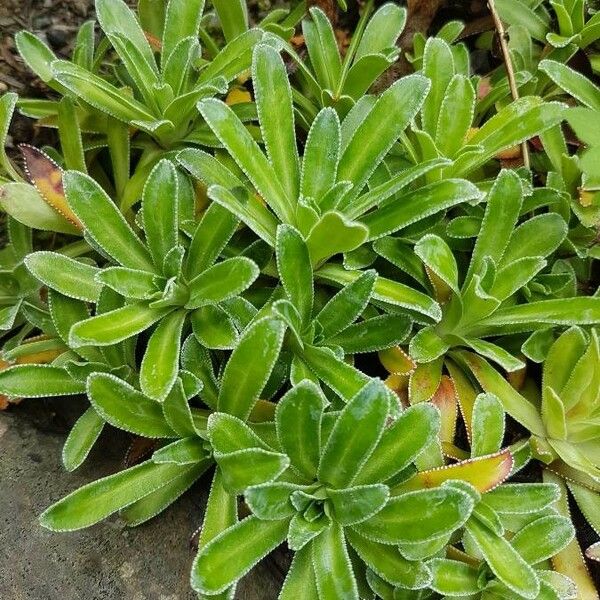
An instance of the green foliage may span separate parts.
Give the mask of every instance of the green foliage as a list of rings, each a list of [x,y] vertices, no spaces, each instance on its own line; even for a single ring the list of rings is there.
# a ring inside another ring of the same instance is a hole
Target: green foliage
[[[70,61],[59,60],[39,38],[22,31],[15,41],[23,59],[59,99],[19,99],[11,92],[0,97],[0,204],[6,215],[7,246],[0,252],[0,393],[12,399],[85,394],[90,404],[73,426],[63,448],[63,464],[70,472],[83,464],[99,437],[115,426],[149,444],[149,459],[81,487],[49,507],[40,518],[44,527],[61,532],[82,529],[117,513],[131,527],[156,517],[210,471],[212,479],[190,583],[202,597],[233,598],[238,580],[284,541],[294,556],[279,597],[283,600],[473,598],[565,599],[593,593],[566,504],[570,496],[594,530],[600,530],[599,300],[597,289],[598,164],[600,92],[595,82],[566,64],[579,48],[593,57],[600,28],[584,1],[495,1],[507,28],[511,65],[495,63],[492,72],[475,74],[460,23],[450,21],[432,38],[416,33],[408,60],[415,72],[384,83],[402,52],[397,46],[408,12],[396,2],[362,5],[346,48],[323,11],[299,2],[290,11],[274,10],[257,25],[244,1],[213,1],[204,15],[204,0],[140,0],[136,12],[121,0],[96,0],[100,38],[91,21],[81,26]],[[24,173],[7,142],[15,109],[57,131],[57,148],[22,147]],[[475,42],[480,52],[490,50],[491,36],[482,33]],[[513,99],[508,76],[513,74],[521,97]],[[531,460],[541,468],[518,475]],[[598,559],[597,543],[586,554]]]

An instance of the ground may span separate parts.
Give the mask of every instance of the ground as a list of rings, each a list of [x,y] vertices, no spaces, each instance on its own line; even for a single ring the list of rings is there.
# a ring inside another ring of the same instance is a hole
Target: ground
[[[202,480],[174,505],[153,521],[133,529],[127,528],[117,516],[84,531],[69,533],[53,533],[40,527],[36,518],[47,506],[83,484],[121,468],[128,443],[127,438],[115,432],[104,436],[83,467],[73,473],[67,473],[61,465],[61,448],[70,424],[83,409],[83,401],[70,398],[58,400],[29,400],[0,415],[0,446],[3,455],[0,461],[0,565],[0,597],[6,600],[176,600],[192,600],[196,597],[189,589],[189,575],[194,553],[192,537],[201,522],[209,481]],[[274,600],[283,579],[283,569],[278,565],[283,556],[276,554],[267,559],[239,584],[237,598],[245,600]]]

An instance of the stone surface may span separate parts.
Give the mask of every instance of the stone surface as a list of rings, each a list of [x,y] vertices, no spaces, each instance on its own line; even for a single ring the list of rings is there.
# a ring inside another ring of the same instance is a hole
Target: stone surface
[[[157,518],[137,528],[126,528],[116,516],[89,529],[71,533],[52,533],[38,526],[37,517],[47,506],[81,485],[122,468],[124,455],[129,443],[127,437],[114,430],[106,431],[84,465],[74,473],[66,473],[61,464],[61,450],[66,432],[83,407],[76,399],[28,400],[0,416],[0,598],[7,600],[192,600],[196,597],[189,589],[189,572],[194,553],[190,543],[191,536],[200,524],[207,493],[208,479],[201,480],[189,492]],[[268,557],[240,584],[236,598],[243,600],[274,600],[283,579],[283,573],[276,558]]]

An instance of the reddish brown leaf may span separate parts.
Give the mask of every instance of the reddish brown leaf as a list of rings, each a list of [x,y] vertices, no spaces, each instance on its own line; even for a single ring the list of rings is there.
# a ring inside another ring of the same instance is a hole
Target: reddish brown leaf
[[[62,170],[50,157],[40,150],[30,145],[23,144],[20,147],[25,163],[25,169],[30,181],[36,188],[44,200],[54,209],[79,229],[83,229],[83,226],[69,206],[65,196],[62,180]]]

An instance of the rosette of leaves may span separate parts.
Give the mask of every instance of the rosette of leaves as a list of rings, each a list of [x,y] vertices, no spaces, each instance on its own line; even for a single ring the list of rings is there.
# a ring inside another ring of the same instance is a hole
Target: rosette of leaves
[[[596,422],[598,409],[598,388],[593,382],[597,368],[598,340],[594,329],[588,338],[580,327],[571,327],[558,338],[549,351],[544,365],[540,408],[520,394],[489,365],[476,356],[466,353],[461,355],[483,388],[498,396],[509,414],[524,425],[533,434],[532,445],[537,456],[548,463],[560,459],[574,469],[593,477],[598,477],[598,426]]]
[[[557,514],[554,505],[560,497],[559,487],[552,483],[540,484],[505,483],[527,463],[528,455],[516,446],[502,449],[505,431],[504,410],[499,400],[491,394],[480,394],[475,399],[465,421],[470,447],[467,457],[445,466],[434,446],[429,446],[417,461],[427,467],[391,488],[393,497],[399,493],[441,486],[455,487],[473,495],[474,508],[460,536],[455,536],[414,547],[400,545],[400,551],[408,558],[426,560],[432,572],[430,588],[444,596],[475,597],[538,598],[542,592],[556,598],[563,587],[574,587],[570,580],[557,576],[546,561],[562,551],[572,540],[574,531],[569,518]],[[434,401],[441,411],[441,426],[438,436],[441,443],[455,429],[456,401],[452,389]],[[369,573],[368,580],[376,593],[383,598],[392,597],[391,585],[375,573]]]
[[[537,284],[560,290],[571,281],[570,275],[548,270],[549,262],[567,235],[567,225],[561,216],[553,212],[541,214],[519,223],[522,215],[527,213],[530,199],[523,199],[522,182],[514,172],[503,170],[489,192],[482,222],[465,274],[461,275],[457,258],[444,238],[434,233],[422,236],[413,249],[421,264],[402,251],[407,247],[399,238],[385,238],[375,245],[376,251],[419,279],[428,287],[442,306],[443,316],[439,323],[422,328],[410,339],[409,356],[418,363],[427,364],[427,373],[435,372],[439,382],[444,356],[453,348],[465,346],[509,371],[517,371],[525,366],[519,354],[539,359],[537,345],[541,337],[550,335],[550,328],[566,324],[594,324],[600,317],[600,305],[594,297],[562,297],[558,293],[549,299],[530,298]]]
[[[386,178],[382,183],[370,182],[374,173],[421,105],[429,87],[427,80],[418,74],[402,78],[380,96],[358,104],[341,125],[334,109],[324,108],[311,126],[302,161],[299,157],[294,125],[291,89],[283,61],[274,48],[260,44],[254,52],[253,79],[259,117],[266,154],[253,139],[233,111],[224,103],[215,99],[200,102],[199,108],[208,124],[227,150],[229,157],[215,157],[198,150],[184,150],[178,156],[179,163],[207,185],[209,198],[232,212],[263,240],[274,248],[278,223],[295,226],[313,250],[311,258],[316,277],[343,284],[353,281],[362,275],[359,270],[349,271],[334,263],[324,264],[333,256],[360,248],[366,241],[376,239],[463,202],[480,198],[476,186],[464,180],[456,179],[435,182],[423,188],[407,191],[409,184],[440,164],[439,159],[425,162]],[[439,318],[439,307],[427,296],[399,283],[379,278],[375,285],[374,298],[413,310],[435,320]]]
[[[564,134],[559,130],[552,130],[541,137],[551,162],[551,171],[548,176],[552,186],[565,191],[568,195],[571,209],[584,227],[596,227],[600,221],[600,178],[597,171],[597,164],[600,157],[600,129],[596,126],[600,112],[600,88],[584,76],[561,62],[546,59],[539,64],[539,68],[549,80],[546,89],[548,94],[556,94],[556,86],[570,97],[577,100],[580,106],[572,107],[566,112],[566,119],[584,148],[576,154],[570,156]],[[583,242],[574,246],[581,256],[595,256],[597,252],[593,230],[582,230],[578,236]]]
[[[578,48],[585,49],[600,38],[600,18],[597,12],[593,11],[586,0],[558,0],[551,2],[549,7],[542,3],[538,4],[525,2],[518,2],[518,0],[497,0],[495,4],[499,14],[503,21],[519,30],[517,34],[523,32],[535,43],[545,45],[547,41],[554,49],[566,49],[572,53]],[[554,23],[558,27],[555,32],[552,28]]]
[[[485,390],[497,395],[510,415],[525,426],[531,433],[530,445],[534,456],[546,464],[552,473],[564,479],[585,517],[597,532],[600,527],[597,516],[600,505],[600,491],[596,481],[600,464],[598,460],[598,391],[595,380],[598,363],[599,344],[595,329],[588,336],[580,327],[571,327],[556,340],[548,352],[543,369],[541,398],[527,398],[517,391],[492,368],[475,355],[464,353],[461,358]]]
[[[326,14],[316,6],[310,9],[310,18],[302,21],[302,31],[308,54],[308,61],[304,62],[291,45],[283,44],[284,49],[294,60],[297,66],[293,94],[295,103],[302,117],[301,123],[307,128],[322,107],[332,106],[342,118],[346,115],[358,100],[362,98],[385,71],[399,58],[400,50],[395,44],[406,24],[406,9],[390,2],[385,4],[374,13],[372,0],[364,8],[360,19],[354,31],[348,48],[342,57],[335,31]]]
[[[0,205],[7,215],[5,231],[8,242],[1,252],[0,263],[0,286],[2,290],[0,305],[0,331],[8,332],[4,340],[3,368],[12,363],[50,361],[65,350],[64,344],[57,336],[44,302],[44,293],[40,284],[27,270],[23,260],[33,249],[34,243],[50,243],[62,255],[75,258],[87,251],[87,243],[80,241],[66,243],[68,238],[56,237],[56,233],[80,236],[81,232],[69,213],[62,189],[60,169],[43,153],[29,146],[21,146],[25,162],[25,170],[31,184],[27,183],[5,152],[8,131],[17,101],[17,94],[7,93],[0,98]],[[42,332],[42,337],[29,337],[36,329]]]
[[[87,378],[94,373],[108,373],[131,382],[136,381],[137,373],[134,338],[109,346],[99,347],[89,346],[70,349],[69,336],[71,327],[82,320],[89,318],[89,302],[95,302],[98,316],[124,306],[124,300],[113,290],[99,286],[86,288],[81,272],[87,276],[95,267],[56,255],[52,258],[54,267],[69,270],[71,277],[71,287],[65,286],[68,277],[63,277],[61,288],[67,295],[53,289],[48,289],[47,308],[48,313],[44,322],[35,324],[40,330],[50,333],[33,341],[25,340],[10,351],[5,345],[4,354],[11,365],[0,373],[0,391],[12,398],[35,398],[85,394]],[[93,408],[89,408],[75,423],[64,445],[62,456],[64,467],[71,472],[80,466],[102,432],[104,421]],[[42,255],[42,262],[47,257]]]
[[[472,75],[468,53],[463,45],[451,45],[441,37],[432,37],[424,44],[421,72],[431,80],[431,90],[421,107],[419,115],[410,131],[402,140],[405,146],[405,159],[411,164],[442,157],[451,158],[453,162],[427,175],[431,182],[443,177],[464,177],[472,173],[481,180],[480,170],[496,157],[503,157],[505,152],[517,148],[516,157],[520,156],[519,144],[534,137],[560,123],[564,118],[566,106],[558,102],[545,102],[537,95],[526,96],[510,102],[508,84],[505,78],[491,83],[489,92],[481,98],[476,92],[481,82]],[[496,114],[489,115],[499,105]]]
[[[93,20],[85,23],[79,33],[72,61],[59,60],[45,44],[31,33],[22,32],[16,36],[17,47],[27,65],[49,86],[64,96],[63,101],[47,100],[20,100],[20,110],[43,126],[54,127],[69,134],[70,146],[79,147],[77,164],[67,164],[67,168],[86,172],[86,164],[100,181],[106,175],[123,210],[128,211],[139,199],[143,185],[155,163],[183,144],[218,145],[195,108],[198,99],[227,93],[230,83],[250,67],[253,46],[263,38],[264,30],[248,28],[246,20],[218,3],[227,44],[221,49],[201,26],[205,0],[140,3],[137,16],[122,0],[97,0],[96,13],[105,37],[96,45]],[[256,117],[253,103],[242,102],[233,108],[245,122]],[[117,58],[104,69],[112,45]],[[282,34],[290,29],[288,24],[275,30]],[[201,49],[199,34],[207,47]],[[99,160],[108,151],[108,161]],[[106,162],[111,168],[107,174]]]
[[[343,399],[350,400],[368,381],[368,377],[344,361],[345,356],[376,351],[396,345],[404,340],[410,332],[411,322],[407,315],[379,312],[372,306],[369,317],[359,320],[371,300],[377,277],[376,271],[367,271],[330,298],[315,316],[315,289],[312,265],[318,247],[305,242],[299,231],[289,225],[280,225],[277,230],[276,255],[279,280],[283,288],[283,296],[272,303],[272,311],[286,322],[289,331],[284,348],[292,354],[289,377],[292,385],[308,378],[317,383],[321,380]]]
[[[216,204],[206,212],[190,240],[179,234],[178,205],[178,179],[174,166],[164,159],[153,170],[144,189],[141,212],[145,239],[141,240],[125,220],[115,205],[98,184],[82,173],[70,172],[65,173],[65,189],[69,204],[85,228],[86,238],[100,253],[109,257],[116,266],[108,265],[101,269],[89,266],[81,266],[73,261],[67,264],[53,253],[34,253],[26,260],[31,271],[49,286],[65,294],[77,296],[77,286],[87,286],[92,294],[105,285],[126,300],[125,305],[103,314],[98,314],[73,325],[69,334],[69,344],[73,349],[89,346],[111,346],[133,337],[157,324],[148,341],[140,367],[141,390],[147,395],[161,401],[166,398],[177,377],[182,331],[190,324],[210,348],[232,348],[237,340],[237,330],[232,320],[219,305],[237,296],[254,282],[259,272],[255,263],[246,257],[235,257],[215,263],[237,225],[237,219]]]
[[[77,52],[74,62],[58,60],[42,42],[30,33],[22,33],[17,39],[17,45],[26,63],[50,85],[79,99],[83,106],[85,120],[88,107],[92,107],[101,115],[111,117],[144,131],[164,145],[168,146],[182,139],[192,129],[197,118],[195,104],[200,98],[226,92],[228,83],[249,67],[252,47],[263,36],[260,30],[248,30],[229,44],[211,61],[202,61],[199,34],[205,0],[184,1],[172,0],[166,5],[160,25],[162,36],[152,44],[133,11],[121,0],[97,0],[96,14],[106,38],[117,54],[120,61],[114,72],[116,80],[111,81],[96,72],[98,65],[94,52],[93,24],[88,27],[85,52]],[[160,12],[157,4],[154,20],[159,18]],[[95,52],[106,53],[105,46]]]
[[[246,328],[234,350],[223,366],[221,377],[217,380],[211,362],[192,334],[187,340],[182,351],[182,370],[168,396],[161,403],[139,391],[135,375],[126,381],[113,372],[88,369],[88,376],[84,386],[92,405],[76,424],[65,445],[65,455],[69,456],[76,447],[84,460],[100,432],[92,436],[92,428],[84,425],[94,418],[100,421],[100,431],[105,422],[132,434],[154,441],[160,446],[147,461],[83,486],[47,509],[41,517],[42,526],[55,531],[70,531],[87,527],[119,511],[129,525],[134,526],[153,518],[175,501],[213,464],[213,447],[207,436],[207,420],[213,409],[251,420],[248,427],[259,427],[258,423],[272,417],[274,406],[259,399],[272,371],[282,343],[285,326],[280,320],[268,317],[257,320]],[[279,465],[286,457],[275,452],[257,457],[250,473],[253,483],[265,481],[284,470]],[[261,361],[251,360],[257,352],[262,357]]]
[[[220,414],[211,415],[208,428],[216,459],[223,475],[223,485],[234,493],[242,493],[252,515],[230,526],[201,547],[192,569],[192,585],[199,592],[211,595],[226,591],[259,560],[286,539],[296,554],[280,598],[359,598],[358,581],[364,584],[364,562],[396,583],[413,589],[426,587],[432,577],[424,562],[405,559],[396,544],[417,545],[449,535],[465,523],[473,508],[472,496],[460,489],[449,486],[390,496],[390,483],[409,466],[434,437],[439,426],[439,416],[431,405],[424,404],[399,414],[396,401],[381,382],[374,380],[366,385],[339,413],[325,412],[326,402],[319,389],[307,380],[290,390],[279,402],[276,411],[276,435],[269,438],[270,449],[282,451],[288,458],[290,468],[277,478],[259,485],[247,485],[246,457],[250,457],[266,444],[246,430],[242,422]]]

